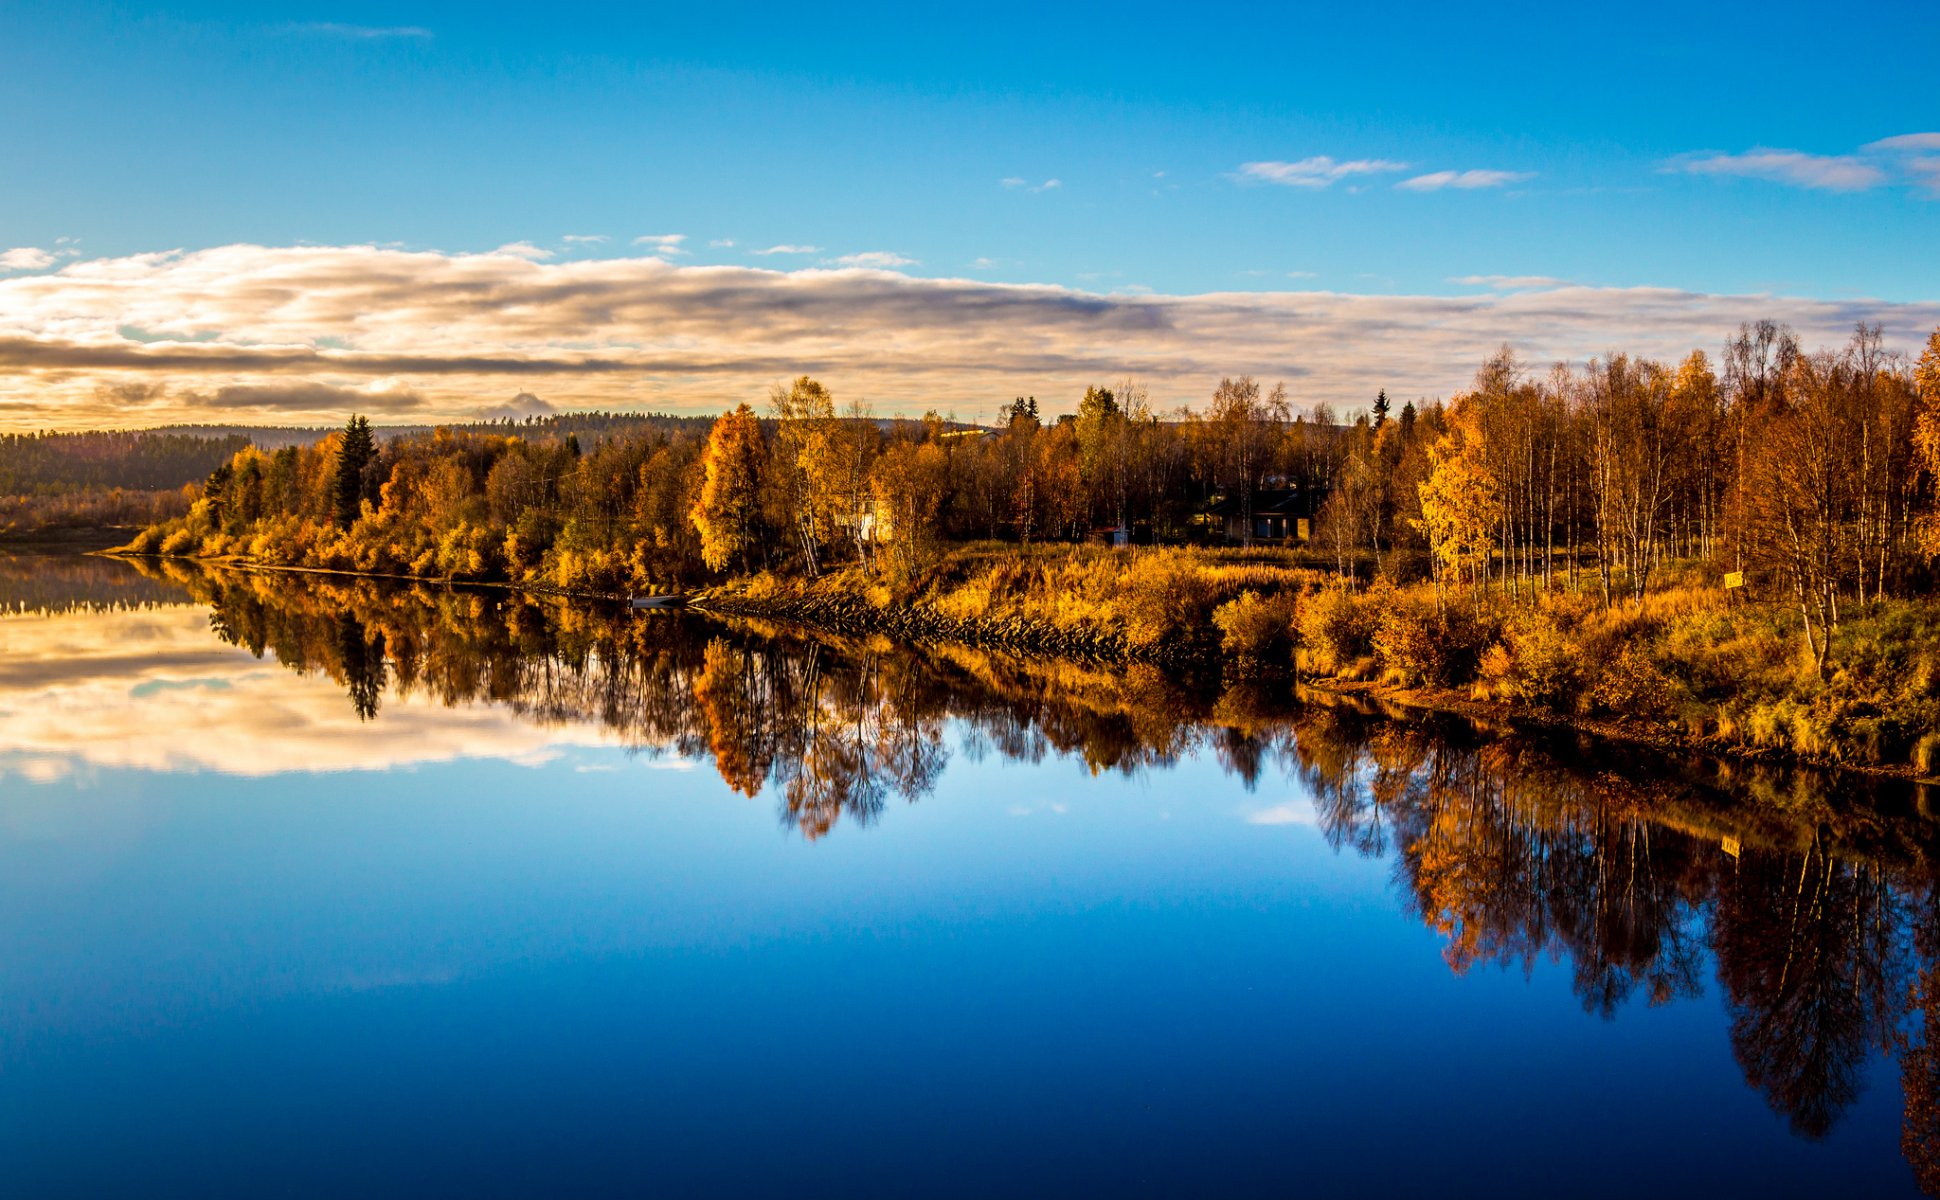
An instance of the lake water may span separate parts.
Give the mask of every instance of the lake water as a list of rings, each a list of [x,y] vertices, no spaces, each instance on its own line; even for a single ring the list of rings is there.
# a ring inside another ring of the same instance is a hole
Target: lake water
[[[797,630],[475,592],[21,554],[0,557],[0,1187],[5,1196],[1330,1194],[1917,1196],[1916,1158],[1934,1185],[1940,1067],[1921,1046],[1921,1003],[1939,1012],[1940,906],[1928,875],[1937,844],[1916,790],[1477,731],[1163,674],[814,637]]]

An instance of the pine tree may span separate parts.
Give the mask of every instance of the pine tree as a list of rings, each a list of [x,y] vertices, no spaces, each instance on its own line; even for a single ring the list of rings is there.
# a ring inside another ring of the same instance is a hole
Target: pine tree
[[[1385,423],[1388,418],[1391,406],[1383,388],[1378,394],[1372,407],[1373,417],[1373,428],[1378,431]]]
[[[376,456],[375,440],[368,419],[354,414],[346,425],[339,450],[333,485],[336,524],[347,529],[357,521],[365,494],[364,479],[366,468]]]

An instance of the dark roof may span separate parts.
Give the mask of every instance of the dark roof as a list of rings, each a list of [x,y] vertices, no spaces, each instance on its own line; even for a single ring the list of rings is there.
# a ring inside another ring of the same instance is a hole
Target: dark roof
[[[1298,489],[1263,489],[1253,494],[1251,510],[1253,516],[1303,516],[1304,500]],[[1208,515],[1222,517],[1244,515],[1241,497],[1235,495],[1222,498],[1212,504],[1205,510]]]

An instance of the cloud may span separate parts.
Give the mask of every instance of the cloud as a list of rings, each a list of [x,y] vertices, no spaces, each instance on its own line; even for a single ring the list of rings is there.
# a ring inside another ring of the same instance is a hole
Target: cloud
[[[723,238],[719,239],[710,240],[708,244],[712,248],[733,248],[736,244],[735,240],[731,238]]]
[[[583,235],[568,234],[562,236],[562,241],[568,244],[579,245],[594,245],[604,243],[611,239],[605,234]]]
[[[530,392],[520,392],[507,403],[480,409],[474,414],[476,419],[491,421],[508,419],[521,420],[530,417],[542,417],[552,415],[558,411],[554,406]]]
[[[1876,163],[1851,155],[1815,155],[1792,150],[1755,148],[1740,154],[1707,154],[1674,161],[1665,169],[1695,175],[1733,176],[1766,180],[1812,189],[1843,192],[1867,190],[1889,182],[1889,174]]]
[[[1247,824],[1264,826],[1315,825],[1317,820],[1311,805],[1293,801],[1288,801],[1271,807],[1246,814]]]
[[[787,255],[807,255],[819,253],[822,248],[814,245],[796,244],[780,244],[761,249],[751,250],[752,254],[760,256]]]
[[[1495,274],[1483,275],[1471,275],[1453,278],[1449,282],[1470,286],[1483,286],[1498,290],[1540,289],[1567,286],[1569,281],[1549,276],[1529,275],[1510,276]]]
[[[528,241],[520,241],[503,245],[494,250],[493,254],[515,257],[535,261],[540,261],[554,257],[553,252],[539,247]]]
[[[884,251],[870,251],[838,257],[830,261],[837,266],[851,268],[888,269],[917,265],[918,260],[894,252]]]
[[[376,415],[408,412],[423,407],[424,399],[412,390],[385,387],[360,389],[318,382],[297,382],[272,384],[227,385],[208,393],[190,391],[182,394],[181,401],[197,408],[223,412],[242,410],[253,413],[316,414],[335,416],[346,412],[357,411]]]
[[[1007,189],[1020,190],[1036,193],[1059,189],[1063,186],[1061,180],[1057,178],[1050,178],[1036,184],[1032,184],[1026,179],[1019,177],[1007,177],[1000,181],[1001,185]]]
[[[687,253],[681,247],[686,238],[683,234],[666,234],[662,235],[644,235],[636,237],[632,240],[632,245],[652,247],[652,252],[673,255]]]
[[[402,39],[411,40],[427,40],[434,37],[432,30],[417,26],[369,26],[332,22],[291,23],[280,28],[282,33],[321,36],[370,41]]]
[[[1329,156],[1321,155],[1294,162],[1264,161],[1243,163],[1237,174],[1243,180],[1314,189],[1326,188],[1343,179],[1363,175],[1397,172],[1407,169],[1408,163],[1377,159],[1338,161]]]
[[[1940,151],[1940,132],[1922,132],[1893,136],[1867,144],[1861,150],[1877,153]]]
[[[92,769],[195,771],[257,777],[290,773],[379,770],[463,759],[494,759],[539,766],[570,748],[610,745],[619,739],[592,721],[570,719],[536,724],[499,705],[447,705],[425,694],[386,694],[381,721],[361,722],[339,686],[313,671],[301,675],[211,637],[206,606],[185,604],[124,612],[8,617],[8,655],[0,663],[0,776],[31,771],[43,778],[62,778]],[[219,738],[205,735],[213,727],[226,731]]]
[[[1668,173],[1756,178],[1810,189],[1840,192],[1859,192],[1900,183],[1940,192],[1940,132],[1914,132],[1875,140],[1848,154],[1820,155],[1793,150],[1756,147],[1740,154],[1701,152],[1680,156],[1665,163],[1660,169]]]
[[[1128,295],[1053,286],[920,278],[882,271],[679,265],[644,254],[538,261],[505,254],[451,254],[374,246],[227,247],[68,261],[59,272],[0,277],[0,429],[115,427],[208,419],[290,421],[303,404],[375,412],[386,399],[419,420],[463,419],[495,397],[529,391],[562,410],[589,408],[711,412],[764,395],[773,381],[806,372],[887,412],[976,405],[1017,394],[1078,396],[1091,381],[1137,375],[1161,406],[1203,401],[1224,374],[1286,381],[1299,406],[1363,404],[1372,384],[1401,397],[1445,395],[1467,385],[1477,364],[1506,341],[1528,361],[1577,360],[1615,348],[1673,362],[1694,347],[1717,348],[1741,321],[1770,317],[1793,325],[1808,346],[1842,343],[1858,321],[1883,323],[1889,345],[1914,350],[1940,322],[1940,303],[1713,294],[1672,289],[1538,285],[1532,276],[1472,277],[1480,290],[1449,295],[1379,295],[1310,290]],[[168,331],[154,340],[134,341],[123,329]]]
[[[34,247],[18,247],[0,251],[0,271],[40,270],[52,265],[57,257],[54,253]]]
[[[1446,170],[1421,175],[1399,182],[1395,186],[1400,189],[1414,191],[1435,191],[1450,188],[1468,190],[1500,187],[1534,178],[1533,173],[1496,170],[1472,169],[1460,171]]]

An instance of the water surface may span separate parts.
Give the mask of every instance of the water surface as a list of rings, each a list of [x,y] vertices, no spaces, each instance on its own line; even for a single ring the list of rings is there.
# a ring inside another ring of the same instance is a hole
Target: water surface
[[[947,647],[918,650],[691,615],[632,614],[519,596],[17,554],[0,558],[0,1184],[7,1195],[812,1194],[1586,1194],[1915,1195],[1932,1162],[1940,1068],[1921,1046],[1922,1008],[1940,988],[1932,829],[1915,790],[1431,724],[1151,671],[1034,663]]]

